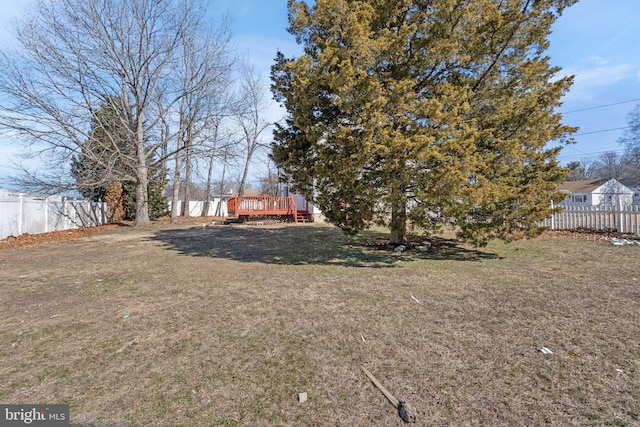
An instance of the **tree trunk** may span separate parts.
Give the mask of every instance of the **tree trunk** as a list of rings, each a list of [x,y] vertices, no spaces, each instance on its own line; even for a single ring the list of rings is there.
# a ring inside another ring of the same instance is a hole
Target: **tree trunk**
[[[396,245],[404,244],[406,241],[406,225],[407,219],[406,204],[406,197],[404,189],[400,188],[396,188],[392,190],[391,213],[390,230],[390,235],[389,244]]]
[[[404,209],[400,211],[392,213],[391,228],[389,243],[393,245],[398,245],[402,244],[406,242],[406,213]]]
[[[182,164],[182,153],[178,152],[175,157],[175,165],[173,181],[173,198],[171,206],[171,216],[170,223],[177,223],[179,214],[178,210],[179,206],[180,186],[181,183],[180,178],[180,171]]]
[[[228,152],[228,148],[229,147],[225,148],[223,163],[223,167],[221,177],[219,190],[218,192],[220,196],[220,200],[216,208],[216,216],[222,216],[222,210],[221,212],[222,204],[222,197],[224,192],[225,178],[227,164]]]
[[[238,194],[241,196],[244,194],[246,185],[246,180],[248,175],[249,163],[250,159],[248,155],[248,157],[244,167],[238,190]]]
[[[211,199],[211,194],[212,178],[214,166],[214,158],[213,153],[209,159],[207,179],[206,183],[205,198],[203,209],[201,216],[203,217],[207,217],[210,209]],[[214,148],[215,150],[215,145]]]
[[[148,167],[145,165],[139,165],[136,169],[136,215],[134,223],[135,227],[145,227],[150,225],[148,194]]]
[[[189,134],[187,141],[189,142],[185,142],[185,171],[184,190],[184,194],[183,217],[190,217],[190,210],[191,188],[191,169],[192,157],[191,155],[192,151],[190,139],[191,137]]]
[[[148,173],[149,173],[144,143],[144,129],[142,120],[139,118],[136,128],[136,157],[137,163],[135,168],[136,176],[136,216],[133,224],[137,227],[145,227],[150,225],[149,207],[148,198]]]

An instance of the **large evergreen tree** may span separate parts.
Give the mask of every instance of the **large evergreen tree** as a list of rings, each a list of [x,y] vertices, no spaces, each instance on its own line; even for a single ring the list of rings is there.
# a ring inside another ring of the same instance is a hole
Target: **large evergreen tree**
[[[116,184],[121,187],[121,196],[119,200],[122,206],[112,208],[124,210],[124,218],[135,219],[137,202],[135,170],[126,159],[135,157],[135,145],[131,134],[127,126],[123,124],[121,120],[122,114],[117,106],[121,105],[121,99],[115,98],[101,105],[94,115],[87,140],[80,147],[80,153],[71,157],[71,174],[76,183],[76,188],[83,196],[95,201],[106,201],[107,194]],[[150,168],[147,185],[147,198],[149,206],[149,219],[156,219],[168,214],[168,201],[163,193],[167,181],[159,162],[154,162]]]
[[[94,201],[102,201],[107,192],[114,182],[119,182],[133,180],[134,170],[123,158],[135,156],[135,151],[131,136],[126,127],[120,121],[121,114],[117,109],[117,105],[121,104],[121,99],[115,99],[107,103],[103,103],[94,115],[91,125],[91,129],[86,140],[79,148],[79,154],[71,156],[71,174],[75,181],[77,190],[84,196]]]
[[[546,149],[549,140],[566,140],[573,129],[562,124],[560,115],[554,112],[573,79],[555,77],[559,69],[550,65],[544,53],[551,24],[573,0],[317,0],[312,7],[301,1],[289,0],[290,31],[304,48],[304,55],[290,59],[279,54],[272,69],[273,93],[288,111],[287,122],[276,129],[272,156],[296,190],[315,202],[330,221],[351,234],[378,222],[390,225],[392,244],[404,241],[408,219],[430,231],[438,228],[439,219],[455,220],[461,237],[482,245],[492,238],[506,238],[517,229],[535,235],[538,221],[547,216],[556,186],[567,173],[556,161],[559,149]]]

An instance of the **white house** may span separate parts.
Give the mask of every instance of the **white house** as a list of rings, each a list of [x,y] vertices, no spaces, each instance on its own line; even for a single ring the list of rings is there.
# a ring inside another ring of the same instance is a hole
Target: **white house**
[[[638,184],[638,179],[627,178],[625,179],[621,179],[620,182],[624,185],[626,186],[634,192],[633,197],[633,204],[636,205],[640,205],[640,187]]]
[[[615,179],[593,179],[589,180],[567,181],[559,187],[559,191],[568,195],[563,203],[567,206],[587,206],[606,205],[621,206],[633,204],[634,191],[621,183]]]
[[[299,211],[306,211],[308,215],[313,221],[317,223],[321,223],[325,221],[325,218],[319,208],[308,201],[300,194],[290,192],[289,184],[281,182],[279,184],[279,189],[280,197],[289,197],[293,196],[294,203]]]

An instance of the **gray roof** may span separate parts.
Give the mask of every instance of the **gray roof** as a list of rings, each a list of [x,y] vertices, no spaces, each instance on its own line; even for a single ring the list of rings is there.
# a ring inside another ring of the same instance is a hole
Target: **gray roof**
[[[608,181],[609,180],[603,179],[588,179],[590,180],[585,180],[567,181],[559,186],[559,191],[571,193],[590,193]]]

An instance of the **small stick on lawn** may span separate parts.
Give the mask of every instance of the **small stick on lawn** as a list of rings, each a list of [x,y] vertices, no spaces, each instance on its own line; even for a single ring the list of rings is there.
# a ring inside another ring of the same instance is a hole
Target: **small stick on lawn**
[[[415,408],[404,401],[400,401],[393,396],[376,378],[376,377],[363,366],[362,369],[365,374],[393,405],[397,409],[400,416],[405,422],[415,422],[417,417],[417,412]]]

